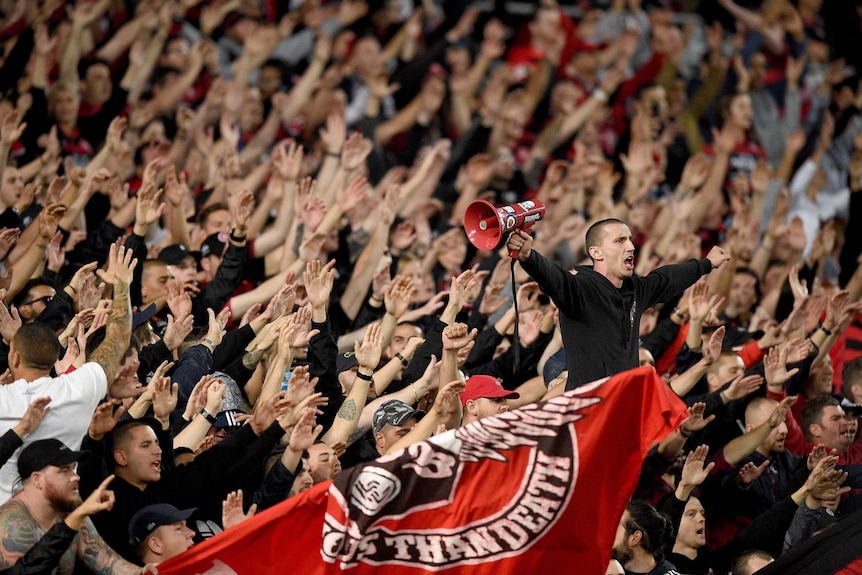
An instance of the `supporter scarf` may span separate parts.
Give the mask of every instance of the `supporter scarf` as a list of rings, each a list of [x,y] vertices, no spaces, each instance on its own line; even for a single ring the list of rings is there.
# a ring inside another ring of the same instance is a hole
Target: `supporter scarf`
[[[639,368],[575,389],[551,400],[492,417],[415,444],[402,451],[344,471],[333,479],[262,513],[159,566],[161,575],[190,574],[349,573],[353,574],[438,572],[466,574],[549,573],[573,570],[585,575],[602,574],[608,563],[619,519],[634,491],[644,455],[653,443],[667,436],[687,415],[685,406],[651,368]]]

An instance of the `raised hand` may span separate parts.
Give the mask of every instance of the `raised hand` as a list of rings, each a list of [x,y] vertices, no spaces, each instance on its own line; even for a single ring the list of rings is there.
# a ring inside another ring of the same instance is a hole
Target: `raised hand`
[[[449,296],[449,305],[460,310],[468,299],[471,291],[476,283],[475,274],[472,270],[467,270],[463,272],[452,281]]]
[[[118,402],[109,401],[101,404],[97,407],[91,419],[88,431],[89,437],[99,442],[106,434],[111,432],[116,426],[125,410],[123,406],[119,405],[114,412],[115,407],[120,403]]]
[[[40,424],[50,409],[48,405],[51,401],[51,397],[40,397],[33,400],[28,407],[18,424],[12,429],[18,436],[22,438],[26,435],[33,432]]]
[[[741,467],[738,476],[738,481],[743,487],[751,484],[768,468],[771,462],[767,460],[757,467],[752,461],[747,463]]]
[[[714,246],[707,255],[707,259],[709,259],[712,265],[712,269],[717,269],[725,262],[730,261],[731,255],[729,251],[719,246]]]
[[[397,275],[392,282],[385,294],[384,301],[387,313],[396,318],[400,318],[406,312],[409,307],[413,297],[416,292],[416,288],[413,279],[407,276]]]
[[[175,320],[171,314],[167,315],[167,325],[162,340],[167,348],[171,351],[178,349],[188,335],[192,332],[194,325],[194,316],[188,315],[179,320]]]
[[[293,369],[291,376],[288,382],[288,388],[286,394],[286,398],[290,406],[295,408],[306,398],[313,393],[316,383],[316,378],[313,380],[309,378],[309,373],[308,366],[298,366]]]
[[[465,390],[465,383],[459,379],[445,384],[438,393],[433,405],[433,409],[442,417],[450,414],[459,413],[461,409],[460,394]]]
[[[287,328],[290,332],[287,340],[291,349],[299,349],[307,347],[311,339],[319,333],[319,329],[311,329],[312,321],[312,314],[306,306],[298,309],[292,316]]]
[[[722,348],[723,340],[725,334],[726,328],[722,326],[714,331],[703,347],[702,351],[705,362],[709,365],[714,364],[720,356]]]
[[[8,150],[14,143],[18,141],[26,128],[28,124],[24,123],[19,124],[18,112],[13,110],[6,115],[0,122],[0,144]]]
[[[166,302],[170,310],[176,318],[184,318],[190,316],[192,309],[192,303],[191,298],[180,280],[176,279],[170,279],[166,285]]]
[[[142,231],[160,219],[165,208],[166,204],[160,203],[164,190],[160,189],[156,192],[154,184],[150,183],[139,191],[136,200],[136,210],[135,223],[142,227]]]
[[[226,395],[227,385],[218,379],[212,378],[211,377],[205,391],[206,396],[205,405],[206,412],[214,415],[220,412]]]
[[[318,410],[310,407],[306,407],[301,410],[299,418],[292,431],[289,443],[289,448],[293,451],[299,453],[305,451],[314,444],[315,439],[322,433],[323,427],[320,425],[315,426],[315,416]]]
[[[304,282],[308,299],[312,306],[316,308],[324,308],[327,304],[332,288],[334,277],[334,260],[321,267],[320,261],[314,260],[306,263],[306,270],[304,273]]]
[[[725,396],[731,401],[743,398],[757,390],[763,383],[763,376],[755,375],[746,376],[740,375],[732,381],[731,385],[724,391]]]
[[[214,311],[210,308],[207,309],[208,315],[208,329],[204,339],[210,339],[213,348],[217,347],[222,341],[224,334],[224,329]]]
[[[543,321],[544,313],[537,309],[521,314],[519,320],[519,336],[521,345],[526,348],[530,346],[538,339]]]
[[[115,502],[115,494],[107,488],[116,476],[112,474],[107,477],[84,501],[65,518],[65,523],[74,530],[79,530],[83,525],[87,517],[94,515],[101,512],[111,510]]]
[[[277,419],[288,411],[291,406],[284,393],[280,393],[271,397],[264,401],[259,401],[256,405],[251,419],[249,423],[258,435],[270,427]]]
[[[771,428],[777,427],[786,420],[786,414],[795,403],[798,398],[795,396],[787,396],[775,408],[768,419],[768,423]]]
[[[346,213],[350,211],[368,198],[368,194],[369,184],[365,177],[360,176],[353,179],[346,185],[340,185],[337,190],[336,199],[339,208],[342,212]]]
[[[143,391],[144,387],[138,379],[137,372],[139,366],[139,362],[135,361],[126,364],[122,366],[109,386],[108,393],[109,398],[116,399],[125,399],[135,397]]]
[[[343,146],[341,164],[343,169],[349,172],[356,170],[361,166],[372,150],[373,146],[370,140],[366,139],[361,134],[355,133],[348,137]]]
[[[786,382],[799,372],[799,368],[787,369],[788,348],[785,346],[780,347],[770,347],[767,353],[763,360],[764,366],[764,375],[766,382],[768,388],[774,391],[782,391]]]
[[[155,418],[163,422],[169,419],[170,415],[176,408],[178,400],[178,384],[172,383],[170,377],[156,377],[154,376],[149,384],[152,386],[152,403]]]
[[[310,395],[304,399],[295,407],[291,405],[287,410],[277,418],[283,430],[288,430],[295,427],[301,415],[305,409],[309,408],[314,410],[316,414],[320,414],[319,408],[328,405],[328,399],[323,397],[322,393],[318,392]],[[318,381],[316,377],[314,381]]]
[[[688,408],[689,417],[680,424],[681,431],[690,434],[694,433],[703,429],[711,422],[715,419],[715,414],[711,415],[705,418],[703,416],[706,408],[706,404],[702,402],[697,402]]]
[[[40,237],[45,243],[49,242],[56,232],[60,221],[66,212],[66,207],[61,205],[50,205],[40,212],[36,222],[37,223]]]
[[[479,306],[479,313],[486,316],[492,315],[498,311],[506,301],[506,298],[502,297],[502,292],[505,286],[504,284],[495,284],[490,283],[486,284],[485,291]]]
[[[342,113],[334,112],[328,115],[325,126],[320,129],[320,138],[324,146],[326,153],[330,155],[340,155],[346,139],[346,125],[344,117]]]
[[[704,466],[709,449],[708,445],[700,445],[693,451],[689,453],[683,466],[680,482],[680,487],[691,488],[695,487],[703,483],[709,475],[715,465],[714,461]]]
[[[250,506],[248,512],[244,512],[243,507],[243,494],[242,490],[234,491],[228,493],[226,498],[223,502],[222,509],[222,528],[226,530],[252,517],[256,513],[257,507],[256,502]]]
[[[281,287],[277,293],[272,297],[267,306],[264,314],[268,322],[273,321],[283,316],[289,311],[293,310],[295,299],[295,288],[294,284],[290,283]]]
[[[354,347],[355,356],[360,367],[372,371],[376,369],[379,363],[382,351],[382,341],[383,335],[381,331],[379,323],[372,323],[367,328],[362,343],[355,342]]]
[[[280,145],[276,146],[273,166],[282,179],[287,182],[298,182],[300,178],[304,155],[304,150],[301,145],[297,145],[295,141],[289,140],[286,147]]]
[[[116,243],[110,245],[106,270],[97,269],[97,275],[105,282],[115,286],[118,281],[129,285],[133,278],[133,271],[137,264],[137,259],[134,259],[132,250],[127,250]]]
[[[21,232],[19,228],[4,228],[0,233],[0,261],[5,260],[9,252],[19,239]]]
[[[6,343],[11,343],[15,335],[22,324],[22,320],[16,307],[9,308],[0,300],[0,335]]]

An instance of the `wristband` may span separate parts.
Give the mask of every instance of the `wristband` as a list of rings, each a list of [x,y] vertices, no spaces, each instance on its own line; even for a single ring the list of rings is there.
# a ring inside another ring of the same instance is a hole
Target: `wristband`
[[[402,366],[406,368],[408,365],[408,361],[401,353],[397,353],[396,352],[395,357],[396,358],[401,362]]]
[[[365,381],[369,381],[369,382],[373,380],[373,375],[365,374],[359,371],[357,371],[357,377]]]
[[[339,152],[333,152],[327,151],[326,153],[325,151],[325,156],[337,158],[341,159],[341,153]]]
[[[597,88],[593,90],[591,95],[602,102],[608,102],[609,98],[608,94],[601,89]]]
[[[685,319],[685,314],[684,314],[676,307],[675,306],[672,313],[681,319]]]
[[[681,423],[678,427],[678,432],[682,437],[686,438],[690,438],[693,434],[693,432],[689,432],[685,431]]]
[[[207,344],[211,347],[213,351],[216,347],[216,345],[214,341],[210,339],[205,337],[202,341],[203,343]]]
[[[246,241],[246,237],[247,237],[245,234],[241,236],[235,236],[233,231],[232,229],[229,236],[230,240],[236,243],[242,243]]]
[[[415,381],[414,383],[411,383],[411,390],[412,388],[414,395],[415,403],[418,407],[419,398],[415,385]]]
[[[821,330],[824,333],[828,336],[831,336],[833,332],[830,330],[824,327],[822,323],[820,324],[819,324],[817,329]]]
[[[200,415],[204,417],[210,424],[214,425],[216,422],[216,417],[208,412],[205,408],[200,411]]]

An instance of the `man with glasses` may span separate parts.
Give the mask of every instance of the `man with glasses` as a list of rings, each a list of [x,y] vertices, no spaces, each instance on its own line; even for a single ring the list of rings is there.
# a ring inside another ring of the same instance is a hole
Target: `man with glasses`
[[[56,295],[56,290],[47,282],[39,280],[32,280],[16,298],[16,304],[23,323],[28,323],[33,321],[46,310],[49,304],[51,304]]]

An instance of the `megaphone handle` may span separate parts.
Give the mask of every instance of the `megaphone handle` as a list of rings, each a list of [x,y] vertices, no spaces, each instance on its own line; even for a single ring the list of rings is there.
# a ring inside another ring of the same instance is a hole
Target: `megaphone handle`
[[[531,234],[531,230],[533,226],[533,222],[527,223],[522,226],[516,230],[513,230],[513,233],[519,230],[524,232],[527,234]],[[510,258],[514,259],[518,259],[519,255],[519,250],[510,250],[509,252]]]

